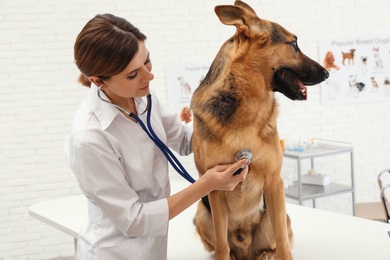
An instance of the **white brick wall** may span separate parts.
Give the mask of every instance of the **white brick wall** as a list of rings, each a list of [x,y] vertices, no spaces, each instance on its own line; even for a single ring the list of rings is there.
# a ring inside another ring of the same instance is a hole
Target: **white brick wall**
[[[170,65],[211,63],[220,46],[233,32],[235,28],[222,25],[215,15],[213,9],[215,5],[234,3],[226,0],[147,0],[143,1],[127,0],[108,1],[98,0],[58,1],[40,0],[0,0],[0,152],[0,259],[44,259],[73,254],[73,239],[28,216],[28,207],[35,202],[80,193],[76,181],[64,160],[62,145],[69,123],[78,105],[87,94],[87,90],[76,83],[78,72],[73,62],[73,44],[76,36],[84,24],[97,13],[110,12],[128,19],[141,29],[147,36],[154,67],[155,79],[153,85],[162,100],[167,103],[165,68]],[[336,106],[321,106],[319,86],[310,88],[308,102],[292,102],[278,95],[280,106],[279,128],[281,137],[291,140],[302,138],[318,137],[351,142],[355,148],[355,160],[357,195],[357,201],[369,201],[379,198],[374,177],[381,170],[390,166],[389,157],[390,124],[389,120],[390,102],[382,102]],[[299,36],[301,50],[318,61],[318,38],[331,37],[361,35],[374,35],[388,33],[390,2],[382,0],[363,1],[359,0],[331,0],[322,2],[307,0],[248,0],[261,17],[276,21]],[[319,208],[350,214],[350,196],[343,195],[321,200],[317,204]],[[191,157],[182,159],[190,171],[196,175]],[[334,173],[340,181],[345,181],[345,176],[336,169]],[[288,172],[295,168],[287,163],[284,167]],[[335,161],[343,170],[346,163]]]

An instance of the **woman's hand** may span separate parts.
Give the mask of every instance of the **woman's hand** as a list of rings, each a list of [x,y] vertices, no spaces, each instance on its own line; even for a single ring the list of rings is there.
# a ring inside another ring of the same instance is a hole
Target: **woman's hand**
[[[236,187],[238,183],[242,182],[246,178],[248,171],[248,165],[237,175],[233,175],[236,171],[247,163],[247,159],[243,159],[231,164],[217,165],[210,169],[206,171],[206,172],[200,179],[205,182],[205,185],[209,186],[210,191],[217,190],[232,191]]]
[[[236,171],[247,163],[246,158],[232,164],[218,165],[206,171],[207,172],[194,183],[183,190],[169,197],[168,196],[169,214],[169,219],[171,219],[180,213],[194,203],[211,192],[215,190],[219,190],[230,191],[234,189],[237,185],[239,183],[244,180],[248,172],[248,167],[246,166],[238,175],[233,175]]]
[[[191,111],[188,107],[184,107],[181,111],[180,116],[181,121],[185,122],[187,124],[192,121],[192,115]]]

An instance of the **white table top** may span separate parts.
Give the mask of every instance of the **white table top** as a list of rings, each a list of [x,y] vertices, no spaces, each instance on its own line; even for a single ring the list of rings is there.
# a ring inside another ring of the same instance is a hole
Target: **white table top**
[[[390,260],[390,238],[387,232],[390,231],[390,224],[383,223],[334,213],[291,204],[287,204],[287,212],[291,219],[294,236],[293,255],[296,260],[365,260],[369,259],[378,260]],[[86,198],[82,195],[77,195],[36,203],[29,208],[30,215],[66,233],[77,239],[79,230],[87,217]],[[195,204],[181,214],[170,221],[168,245],[168,260],[185,259],[190,260],[213,259],[212,255],[205,251],[202,244],[197,236],[193,222],[196,210]],[[172,186],[173,193],[189,185],[183,181],[173,181]]]

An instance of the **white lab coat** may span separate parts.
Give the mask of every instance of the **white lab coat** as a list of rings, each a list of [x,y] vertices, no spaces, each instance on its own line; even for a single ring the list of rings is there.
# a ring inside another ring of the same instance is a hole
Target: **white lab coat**
[[[168,176],[168,163],[163,154],[138,124],[128,119],[114,106],[100,100],[97,95],[97,87],[92,84],[89,95],[80,107],[76,113],[64,146],[66,156],[70,167],[79,181],[79,185],[88,200],[88,212],[89,218],[80,232],[77,247],[76,259],[83,260],[119,260],[123,259],[160,260],[167,258],[168,205],[166,198],[170,195],[170,186]],[[183,155],[191,152],[192,128],[181,123],[177,114],[170,113],[158,100],[152,90],[152,100],[153,104],[151,122],[154,130],[161,140],[178,153]],[[135,98],[138,114],[145,110],[146,104],[146,98]],[[146,124],[146,113],[139,116]],[[107,99],[102,91],[103,98]]]

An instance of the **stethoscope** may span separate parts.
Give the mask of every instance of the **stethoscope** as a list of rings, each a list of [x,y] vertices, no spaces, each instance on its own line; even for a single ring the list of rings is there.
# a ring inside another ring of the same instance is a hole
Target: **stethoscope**
[[[147,112],[147,127],[137,115],[132,112],[130,112],[106,99],[102,98],[101,93],[101,89],[103,84],[98,87],[97,94],[101,100],[114,106],[121,111],[127,114],[132,118],[136,120],[149,137],[156,145],[159,148],[173,168],[184,178],[191,183],[193,183],[196,181],[192,177],[185,169],[169,148],[161,141],[155,133],[150,122],[152,106],[152,100],[151,95],[152,94],[148,93],[147,98],[147,105],[143,113]]]

